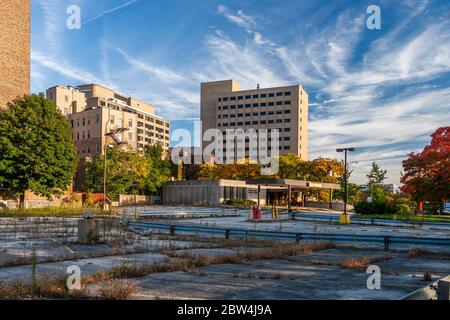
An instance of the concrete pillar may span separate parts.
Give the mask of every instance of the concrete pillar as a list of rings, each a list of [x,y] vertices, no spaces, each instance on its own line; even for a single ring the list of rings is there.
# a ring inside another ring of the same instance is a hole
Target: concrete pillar
[[[333,191],[334,190],[330,189],[329,194],[329,205],[330,209],[333,209],[333,205],[332,207],[333,201]]]
[[[292,194],[292,188],[289,184],[288,189],[288,212],[292,212],[292,200],[291,202]]]
[[[78,222],[78,239],[80,243],[86,244],[90,244],[97,243],[99,240],[100,221],[95,219],[80,219]]]

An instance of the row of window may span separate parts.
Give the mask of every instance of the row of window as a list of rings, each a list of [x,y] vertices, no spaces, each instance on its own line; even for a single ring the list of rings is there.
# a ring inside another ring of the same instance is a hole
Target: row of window
[[[267,107],[276,106],[291,105],[292,102],[289,100],[284,100],[286,101],[281,101],[265,102],[248,104],[230,105],[218,106],[219,111],[220,110],[227,110],[242,109],[246,108],[246,109],[254,107],[254,108],[259,107]]]
[[[90,117],[82,117],[84,118],[77,119],[76,124],[77,127],[89,125],[91,124],[91,120]],[[99,123],[100,119],[99,115],[97,114],[95,119],[96,123]],[[71,127],[74,128],[75,124],[73,118],[71,121]]]
[[[93,146],[91,150],[91,148],[91,146],[87,146],[86,148],[78,148],[77,151],[78,154],[90,154],[92,153],[90,152],[94,150],[94,148]],[[98,144],[96,145],[95,146],[95,153],[98,154],[100,153],[100,147]]]
[[[226,114],[222,115],[218,115],[218,119],[224,118],[222,119],[232,118],[236,118],[249,117],[253,116],[254,117],[265,116],[270,115],[268,116],[274,115],[291,114],[291,110],[279,110],[275,111],[271,111],[265,112],[267,111],[248,113]]]
[[[256,147],[251,148],[247,147],[245,149],[246,152],[249,152],[250,150],[254,151],[273,150],[279,149],[277,150],[290,150],[291,147],[289,146],[278,146],[278,148],[270,147],[261,147],[260,148]],[[237,152],[242,151],[244,151],[244,148],[235,148],[237,149],[232,148],[226,149],[228,148],[224,148],[223,151],[225,153],[228,151],[232,152],[237,151]]]
[[[252,139],[252,142],[257,142],[255,143],[262,142],[267,142],[265,141],[272,142],[270,141],[275,140],[277,139],[273,138],[261,138],[259,139]],[[250,143],[250,138],[246,138],[245,140],[243,139],[239,139],[235,142],[240,143],[244,142],[246,143]],[[280,141],[291,141],[291,138],[289,137],[279,137],[277,140]],[[227,141],[225,137],[222,143],[227,144]],[[233,142],[235,141],[234,139],[229,142],[235,143]]]
[[[272,119],[270,120],[264,120],[256,121],[258,120],[252,121],[232,122],[220,124],[219,122],[218,127],[241,126],[258,125],[275,124],[290,123],[292,119]],[[291,128],[284,128],[284,130],[289,129]],[[287,132],[289,131],[284,131]]]
[[[291,92],[287,90],[287,92],[267,93],[260,94],[246,95],[235,96],[227,97],[222,97],[218,98],[218,102],[227,101],[245,100],[252,99],[269,98],[285,96],[291,96]]]

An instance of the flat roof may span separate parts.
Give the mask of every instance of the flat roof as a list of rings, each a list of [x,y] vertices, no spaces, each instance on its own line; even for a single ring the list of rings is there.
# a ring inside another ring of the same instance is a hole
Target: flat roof
[[[247,185],[273,186],[284,187],[289,187],[307,189],[326,189],[339,190],[340,186],[339,184],[320,182],[305,181],[301,180],[287,179],[250,179],[245,181]]]

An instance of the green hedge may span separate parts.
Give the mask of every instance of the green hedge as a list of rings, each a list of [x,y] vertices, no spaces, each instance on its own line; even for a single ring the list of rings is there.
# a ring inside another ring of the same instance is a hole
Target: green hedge
[[[359,214],[392,214],[399,213],[399,212],[398,208],[394,205],[386,202],[374,202],[370,203],[365,201],[360,201],[362,202],[358,202],[354,205],[355,209],[355,212]]]

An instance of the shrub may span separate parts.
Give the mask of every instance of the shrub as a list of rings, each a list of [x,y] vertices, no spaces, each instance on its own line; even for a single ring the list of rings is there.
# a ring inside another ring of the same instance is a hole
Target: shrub
[[[249,207],[253,206],[257,204],[255,201],[251,200],[232,199],[228,199],[223,202],[224,205],[228,205],[238,207]]]
[[[355,203],[354,208],[355,206],[355,212],[359,214],[392,214],[399,213],[397,207],[394,205],[388,202],[374,202],[370,203],[366,201],[362,201]]]
[[[107,300],[126,300],[130,298],[134,294],[138,291],[139,286],[137,282],[135,281],[120,279],[114,279],[116,280],[111,280],[99,285],[98,290],[100,297]]]

